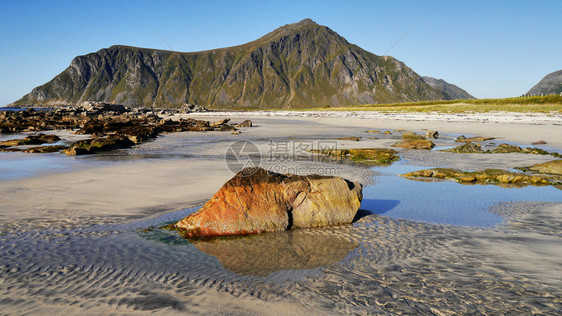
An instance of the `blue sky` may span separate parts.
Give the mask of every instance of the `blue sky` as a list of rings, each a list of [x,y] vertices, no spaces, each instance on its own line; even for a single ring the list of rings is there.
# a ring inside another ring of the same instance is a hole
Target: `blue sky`
[[[198,1],[18,1],[0,0],[0,106],[15,101],[35,87],[45,83],[68,67],[73,57],[89,53],[117,44],[163,49],[169,48],[152,30],[153,29],[176,51],[196,51],[236,45],[254,40],[280,26],[309,18],[336,31],[350,42],[378,55],[384,54],[407,30],[412,28],[392,49],[388,54],[402,61],[419,74],[440,78],[457,85],[479,98],[517,96],[523,94],[547,74],[562,68],[562,1],[389,1]]]

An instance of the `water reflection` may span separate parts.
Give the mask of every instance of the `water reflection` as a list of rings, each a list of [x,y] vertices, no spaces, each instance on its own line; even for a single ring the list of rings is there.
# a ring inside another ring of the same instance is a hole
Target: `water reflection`
[[[305,229],[255,235],[226,237],[191,241],[200,251],[217,258],[224,268],[239,275],[266,276],[281,270],[312,269],[328,265],[342,261],[348,254],[359,245],[345,238],[346,232],[353,227],[348,225],[333,228],[317,229]]]

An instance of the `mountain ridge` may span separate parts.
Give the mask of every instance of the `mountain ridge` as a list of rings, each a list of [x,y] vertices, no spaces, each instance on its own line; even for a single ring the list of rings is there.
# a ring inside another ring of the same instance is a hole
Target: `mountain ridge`
[[[402,62],[390,56],[378,56],[350,43],[328,27],[320,25],[309,19],[280,27],[251,42],[235,46],[196,52],[180,52],[120,45],[114,45],[89,54],[75,57],[69,67],[44,85],[37,87],[13,104],[17,105],[44,104],[51,105],[80,103],[86,101],[98,101],[113,102],[134,106],[178,107],[187,103],[216,107],[269,108],[284,108],[322,106],[340,106],[373,103],[381,103],[447,99],[447,95],[431,87],[416,73]]]
[[[447,99],[451,100],[460,99],[474,99],[476,98],[463,89],[442,79],[439,79],[427,76],[423,76],[424,81],[427,83],[433,88],[440,91],[445,95]]]
[[[544,77],[534,86],[524,95],[530,96],[537,95],[562,94],[562,69],[548,74]]]

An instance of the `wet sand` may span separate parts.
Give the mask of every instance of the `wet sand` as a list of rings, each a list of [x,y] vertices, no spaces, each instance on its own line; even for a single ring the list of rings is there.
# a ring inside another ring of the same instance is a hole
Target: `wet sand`
[[[562,244],[562,193],[551,187],[539,188],[525,200],[517,200],[518,189],[488,190],[507,199],[474,196],[461,184],[447,183],[440,192],[418,182],[412,190],[421,190],[429,203],[434,198],[457,199],[464,207],[461,216],[442,207],[443,215],[461,223],[454,225],[422,213],[440,205],[421,208],[419,220],[400,211],[415,194],[397,197],[398,204],[385,197],[376,197],[377,184],[391,191],[404,186],[390,182],[401,169],[438,166],[467,169],[510,168],[553,160],[550,156],[518,154],[483,155],[420,151],[403,151],[401,162],[391,169],[312,161],[306,158],[288,161],[268,160],[266,154],[271,148],[270,140],[292,144],[312,140],[332,140],[337,137],[362,136],[361,142],[337,141],[338,148],[365,147],[389,147],[399,136],[398,132],[391,135],[364,133],[370,129],[390,130],[407,129],[423,134],[425,129],[438,130],[444,135],[435,142],[440,147],[451,146],[453,138],[459,134],[497,137],[496,144],[507,141],[526,146],[540,138],[548,142],[543,148],[560,152],[562,145],[559,135],[561,120],[542,119],[491,123],[487,121],[465,122],[463,118],[421,121],[410,118],[349,117],[345,118],[295,116],[275,118],[253,114],[230,114],[235,122],[250,118],[257,127],[242,129],[240,136],[217,132],[170,134],[126,151],[90,158],[55,157],[63,167],[32,174],[0,180],[0,258],[0,306],[3,314],[67,313],[72,314],[124,313],[195,314],[383,314],[530,313],[555,314],[562,308]],[[340,227],[278,233],[192,244],[172,232],[144,229],[180,219],[210,198],[233,175],[223,156],[233,141],[251,140],[262,152],[262,166],[304,173],[321,168],[372,187],[374,204],[368,205],[354,224]],[[462,216],[469,218],[472,207],[476,216],[498,216],[502,220],[490,226],[464,221]],[[204,114],[196,117],[218,120],[224,116]],[[77,167],[71,159],[84,159]],[[65,163],[74,167],[65,171]]]

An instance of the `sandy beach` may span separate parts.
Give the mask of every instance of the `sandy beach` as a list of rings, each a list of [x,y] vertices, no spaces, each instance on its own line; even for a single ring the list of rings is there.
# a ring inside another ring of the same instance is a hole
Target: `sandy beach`
[[[0,292],[2,313],[13,314],[95,314],[144,313],[175,314],[372,314],[387,313],[428,314],[485,313],[556,314],[562,307],[562,265],[562,191],[554,187],[501,188],[493,185],[465,185],[449,182],[424,183],[401,178],[396,175],[433,166],[475,170],[490,168],[510,169],[555,160],[550,156],[523,154],[457,154],[437,151],[400,150],[401,160],[389,167],[373,167],[324,161],[319,162],[302,152],[294,153],[296,145],[318,146],[319,142],[335,144],[338,148],[389,147],[400,138],[400,129],[423,134],[428,130],[440,131],[436,149],[453,147],[457,135],[495,137],[484,146],[508,143],[526,147],[542,139],[548,144],[537,147],[553,152],[562,153],[562,115],[554,114],[487,113],[483,114],[427,114],[356,112],[289,112],[244,112],[188,114],[194,118],[215,121],[226,117],[237,123],[250,119],[255,125],[236,135],[226,132],[189,132],[169,134],[126,150],[90,157],[43,156],[59,165],[55,168],[40,168],[24,175],[16,171],[29,167],[15,162],[39,160],[30,154],[0,153],[0,193]],[[234,175],[225,154],[235,141],[249,141],[258,148],[260,166],[273,170],[300,173],[325,172],[365,184],[364,215],[351,226],[288,232],[207,245],[190,244],[172,232],[144,229],[175,221],[197,209]],[[362,137],[360,141],[335,139],[352,136]],[[279,159],[288,147],[289,158]]]

